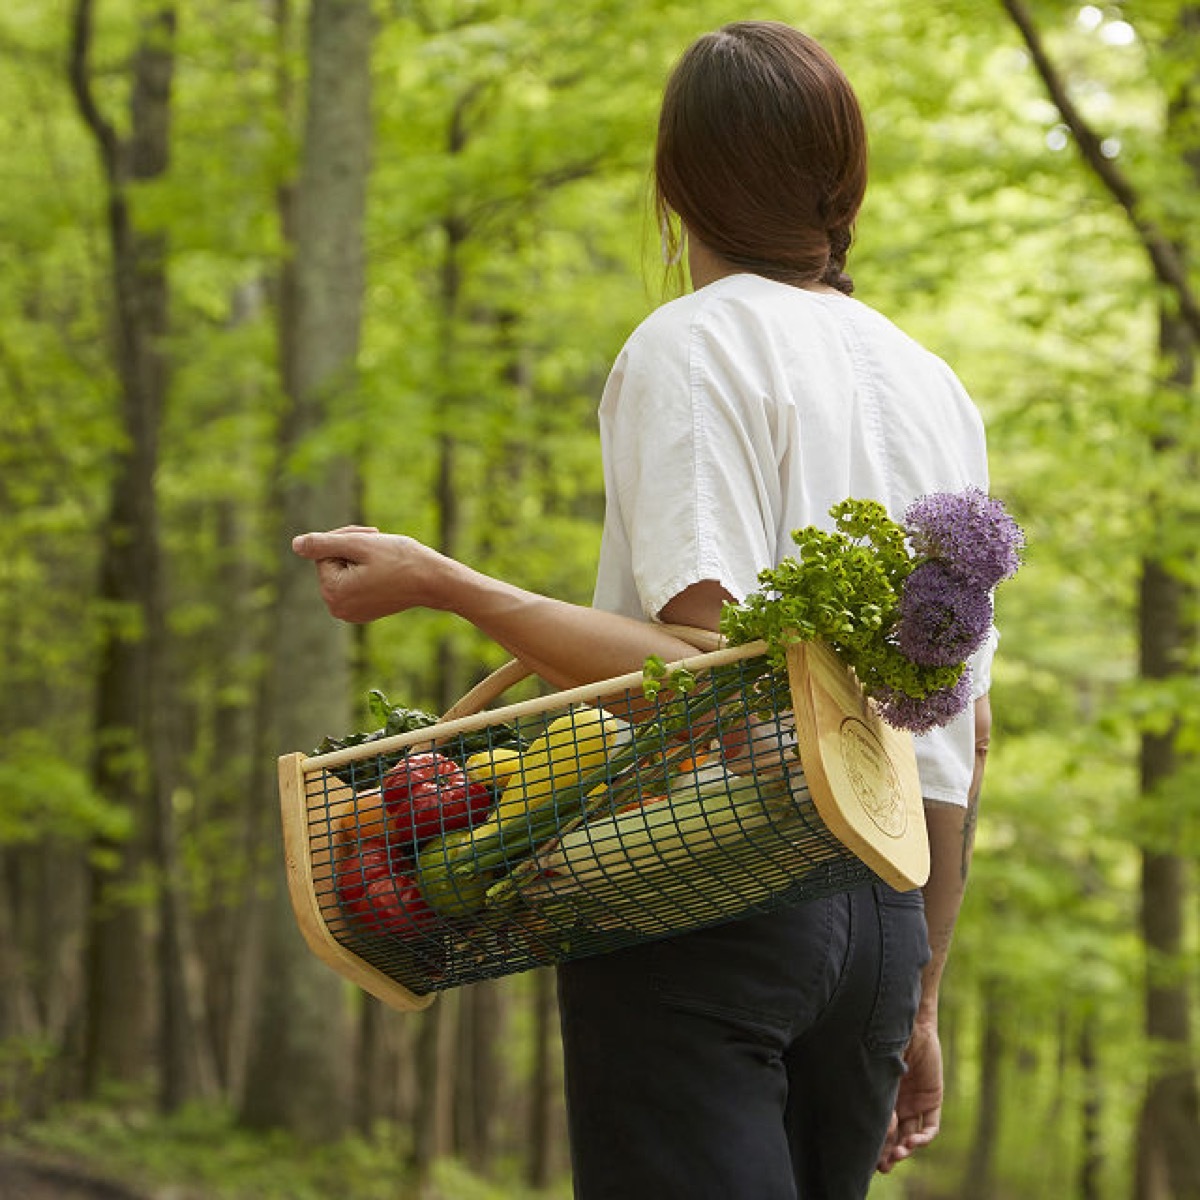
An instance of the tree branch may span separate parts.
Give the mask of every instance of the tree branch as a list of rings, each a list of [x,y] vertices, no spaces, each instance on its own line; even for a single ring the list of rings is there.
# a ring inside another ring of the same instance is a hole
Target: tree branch
[[[72,29],[68,60],[68,78],[79,114],[96,141],[104,172],[110,184],[118,183],[120,170],[120,143],[114,127],[103,116],[96,101],[91,82],[90,59],[93,36],[93,16],[94,0],[75,0],[72,19]]]
[[[1182,316],[1196,340],[1200,342],[1200,302],[1191,288],[1185,263],[1177,247],[1155,222],[1142,211],[1141,199],[1133,185],[1113,159],[1107,158],[1102,151],[1100,139],[1072,101],[1063,79],[1049,58],[1032,18],[1023,0],[999,0],[1022,36],[1037,71],[1051,99],[1074,138],[1086,163],[1126,213],[1150,259],[1156,279],[1176,296]]]

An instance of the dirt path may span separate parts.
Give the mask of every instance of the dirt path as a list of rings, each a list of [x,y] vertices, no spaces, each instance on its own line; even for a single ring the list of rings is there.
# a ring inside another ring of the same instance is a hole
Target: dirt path
[[[3,1153],[0,1157],[0,1200],[151,1200],[149,1194],[92,1174],[83,1167]]]

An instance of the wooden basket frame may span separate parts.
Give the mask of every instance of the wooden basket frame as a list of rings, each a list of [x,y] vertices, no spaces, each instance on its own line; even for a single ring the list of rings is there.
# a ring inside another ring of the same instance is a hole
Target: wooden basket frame
[[[903,891],[922,886],[928,878],[930,862],[924,812],[911,736],[884,723],[854,676],[825,644],[799,641],[788,650],[787,661],[799,754],[815,809],[831,834],[886,882]],[[437,725],[317,756],[292,753],[278,758],[278,777],[288,891],[298,926],[311,952],[338,974],[395,1009],[412,1012],[429,1007],[437,993],[417,994],[369,964],[339,941],[327,924],[315,887],[306,778],[311,774],[382,753],[434,747],[445,739],[496,723],[527,719],[578,704],[594,704],[643,687],[641,671],[493,709],[485,707],[531,672],[517,659],[490,675],[454,705]],[[670,631],[705,650],[669,666],[699,673],[766,653],[763,641],[721,649],[718,634],[669,626]]]

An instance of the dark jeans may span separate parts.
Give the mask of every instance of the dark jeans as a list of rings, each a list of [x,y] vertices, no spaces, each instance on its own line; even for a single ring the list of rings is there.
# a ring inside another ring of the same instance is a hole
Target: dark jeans
[[[901,894],[879,882],[845,894],[559,967],[569,1123],[577,1200],[856,1200],[866,1195],[892,1111],[919,993],[919,975],[929,953],[920,891]]]

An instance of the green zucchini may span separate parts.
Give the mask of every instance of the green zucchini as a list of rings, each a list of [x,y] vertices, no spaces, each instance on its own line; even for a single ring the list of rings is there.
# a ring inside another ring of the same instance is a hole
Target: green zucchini
[[[537,856],[539,870],[552,876],[563,875],[580,882],[703,858],[722,850],[736,850],[756,833],[769,836],[796,817],[790,793],[783,779],[765,781],[749,777],[728,776],[702,785],[690,799],[681,799],[679,792],[610,817],[591,821],[569,832]]]

